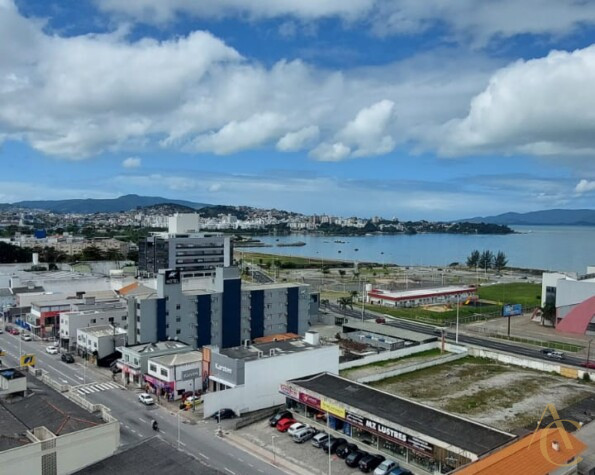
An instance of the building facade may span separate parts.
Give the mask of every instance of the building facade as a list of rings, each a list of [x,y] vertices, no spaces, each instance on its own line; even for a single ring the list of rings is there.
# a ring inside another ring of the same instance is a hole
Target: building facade
[[[155,294],[135,296],[128,299],[128,344],[137,344],[175,339],[197,348],[207,345],[215,345],[222,348],[237,346],[247,340],[279,333],[294,333],[303,335],[310,325],[312,307],[310,301],[309,286],[304,284],[270,284],[258,286],[243,285],[237,267],[217,268],[215,278],[205,281],[205,288],[197,290],[183,290],[180,272],[175,270],[161,270],[157,277],[157,289]]]
[[[203,384],[202,371],[202,352],[198,351],[191,351],[186,353],[160,356],[150,358],[148,362],[148,371],[144,376],[145,382],[150,385],[154,393],[160,394],[173,400],[177,400],[181,398],[184,393],[188,391],[201,391],[205,388]]]
[[[459,303],[463,304],[477,299],[476,287],[472,286],[452,286],[446,287],[414,290],[395,292],[379,289],[374,289],[366,290],[366,301],[369,303],[395,307],[403,307],[407,308],[428,305],[438,305],[445,304],[450,305]]]
[[[98,364],[106,358],[112,356],[116,352],[116,348],[121,347],[126,345],[126,333],[123,329],[108,325],[99,325],[99,326],[80,328],[77,331],[76,346],[78,354],[83,356]]]

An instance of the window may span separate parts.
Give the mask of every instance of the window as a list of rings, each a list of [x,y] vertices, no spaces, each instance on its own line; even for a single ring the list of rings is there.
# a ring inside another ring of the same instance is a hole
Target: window
[[[92,319],[91,318],[90,323],[96,323],[96,319]]]
[[[176,310],[180,310],[181,306],[180,304],[176,304]]]
[[[114,322],[114,317],[109,317],[108,320],[111,324],[112,323]]]
[[[97,342],[94,342],[93,344],[94,348],[97,348]]]
[[[127,316],[122,316],[121,321],[126,321],[127,320]]]
[[[177,316],[176,318],[176,322],[180,322],[181,321],[181,317]]]
[[[178,330],[177,328],[176,333],[178,336],[181,332],[181,330],[179,329]]]
[[[157,372],[157,368],[155,364],[150,364],[149,367],[150,371]]]
[[[168,376],[168,372],[167,369],[162,368],[160,371],[160,373],[161,375],[166,377]]]
[[[139,362],[138,358],[134,358],[134,364],[137,365],[139,364]]]

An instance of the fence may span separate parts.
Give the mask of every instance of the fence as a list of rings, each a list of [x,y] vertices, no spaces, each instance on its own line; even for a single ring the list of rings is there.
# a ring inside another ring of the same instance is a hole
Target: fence
[[[545,341],[531,338],[527,338],[514,336],[510,336],[505,333],[498,332],[493,329],[481,327],[471,327],[466,329],[467,332],[479,334],[491,338],[495,338],[525,344],[542,348],[548,348],[565,351],[572,352],[580,351],[583,347],[579,345],[557,341]]]

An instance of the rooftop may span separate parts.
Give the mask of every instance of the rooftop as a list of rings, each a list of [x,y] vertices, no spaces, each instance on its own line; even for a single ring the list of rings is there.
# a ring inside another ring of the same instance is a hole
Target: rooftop
[[[374,414],[401,427],[409,429],[452,445],[477,455],[484,454],[512,440],[515,436],[478,423],[405,399],[372,388],[338,376],[327,373],[322,373],[307,378],[292,380],[291,383],[357,409]]]
[[[178,341],[162,341],[155,343],[149,343],[132,346],[125,348],[125,350],[138,353],[140,354],[156,352],[185,348],[191,350],[190,346]]]
[[[261,358],[265,358],[273,356],[280,356],[280,355],[312,350],[320,347],[306,343],[303,339],[299,339],[262,343],[258,343],[246,346],[239,346],[230,348],[220,349],[219,353],[234,359],[253,360],[259,358],[259,353],[263,352]],[[271,350],[275,351],[271,356]]]
[[[161,364],[165,366],[171,366],[202,362],[202,352],[198,351],[191,351],[186,353],[180,353],[169,355],[165,355],[157,357],[151,358],[151,361]]]
[[[36,293],[43,292],[45,291],[44,287],[40,286],[22,286],[20,287],[15,287],[11,288],[12,293],[13,295],[25,293]]]
[[[191,475],[195,474],[208,475],[221,475],[221,472],[210,467],[198,459],[184,452],[177,449],[159,437],[155,436],[119,453],[76,472],[79,475],[111,475],[115,474],[138,475],[152,474],[165,475]]]
[[[420,343],[429,342],[437,340],[437,336],[429,335],[399,328],[389,325],[366,321],[362,322],[357,320],[349,319],[343,326],[343,332],[347,333],[350,331],[360,330],[376,334],[403,340],[411,341]]]
[[[380,289],[372,289],[372,291],[368,292],[368,295],[378,298],[392,299],[399,300],[412,299],[436,295],[452,295],[476,290],[475,286],[446,286],[448,287],[431,288],[411,290],[396,292]]]
[[[83,333],[97,337],[104,336],[112,336],[115,334],[117,335],[126,334],[126,331],[121,328],[114,327],[111,325],[99,325],[96,326],[80,328],[76,331],[79,333]]]
[[[25,431],[43,426],[56,435],[62,435],[78,431],[105,423],[100,417],[88,412],[56,391],[27,373],[27,384],[28,390],[25,396],[10,396],[0,397],[0,451],[31,443],[25,435]]]
[[[525,475],[546,475],[554,472],[564,466],[585,449],[586,445],[580,441],[573,435],[559,428],[542,429],[523,438],[457,471],[457,475],[497,475],[509,473],[521,473]],[[557,441],[558,450],[554,450],[554,445]]]
[[[251,291],[256,290],[267,290],[271,289],[292,288],[299,286],[308,287],[308,284],[299,283],[291,282],[281,282],[279,283],[269,283],[267,284],[249,283],[248,284],[244,283],[242,285],[242,290],[247,290]]]

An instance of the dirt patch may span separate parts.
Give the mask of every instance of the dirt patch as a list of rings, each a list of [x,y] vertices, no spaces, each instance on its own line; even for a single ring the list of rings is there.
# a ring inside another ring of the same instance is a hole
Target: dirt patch
[[[595,393],[595,386],[553,375],[506,365],[489,360],[469,357],[457,361],[384,380],[371,385],[388,392],[406,397],[452,413],[459,414],[494,427],[509,431],[536,424],[547,405],[552,403],[559,411],[577,401]]]

